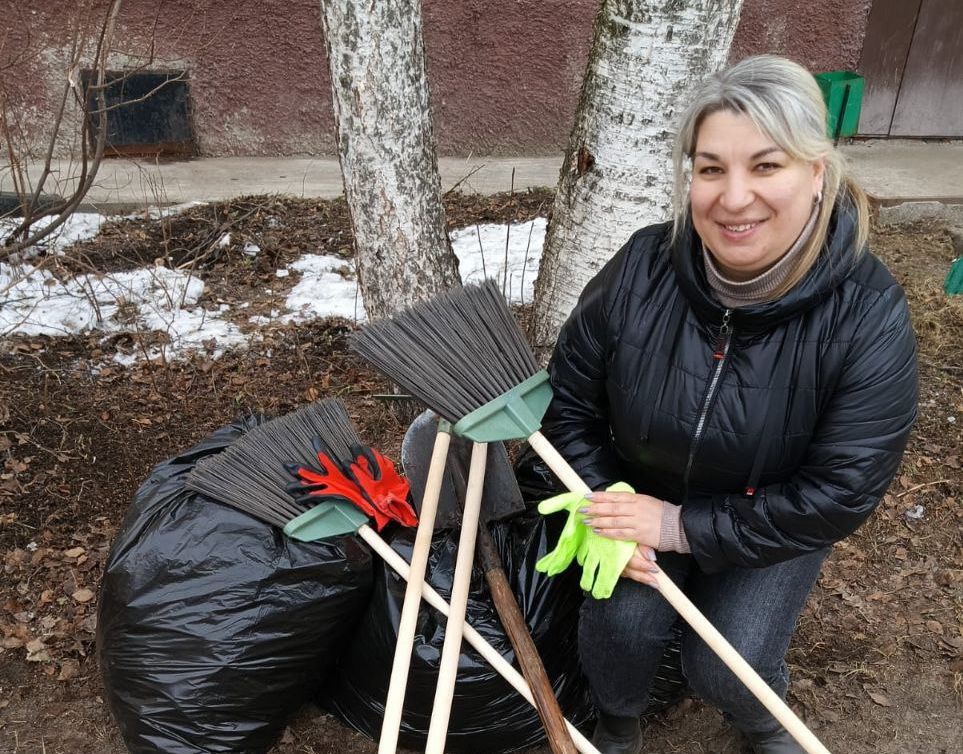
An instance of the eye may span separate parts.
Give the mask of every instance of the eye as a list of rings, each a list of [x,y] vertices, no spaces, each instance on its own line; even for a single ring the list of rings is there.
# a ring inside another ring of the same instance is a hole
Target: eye
[[[763,162],[757,164],[756,167],[757,171],[762,172],[772,172],[779,169],[781,167],[778,163],[772,162]]]
[[[717,175],[723,172],[721,168],[717,166],[703,166],[698,171],[700,175]]]

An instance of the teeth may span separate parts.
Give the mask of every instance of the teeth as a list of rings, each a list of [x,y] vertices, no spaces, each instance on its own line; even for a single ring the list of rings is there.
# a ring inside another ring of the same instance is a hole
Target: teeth
[[[725,225],[726,229],[732,232],[742,232],[750,229],[756,226],[759,223],[749,223],[751,224],[733,225]]]

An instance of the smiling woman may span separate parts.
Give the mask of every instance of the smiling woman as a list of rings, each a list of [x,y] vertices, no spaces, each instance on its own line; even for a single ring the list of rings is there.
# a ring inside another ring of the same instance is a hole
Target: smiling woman
[[[745,281],[767,270],[782,258],[806,229],[810,218],[815,216],[821,196],[824,167],[822,160],[808,162],[792,157],[756,126],[745,114],[722,110],[706,117],[699,128],[691,180],[690,197],[692,222],[705,247],[722,272],[736,281]]]
[[[675,148],[675,219],[637,232],[587,287],[561,333],[550,367],[554,395],[542,431],[594,490],[626,482],[636,492],[594,492],[582,508],[587,523],[601,535],[637,544],[610,599],[585,598],[580,627],[580,658],[601,716],[593,740],[603,754],[636,754],[642,745],[639,718],[677,616],[656,590],[653,569],[666,572],[777,693],[784,695],[789,683],[784,657],[797,620],[831,545],[852,533],[874,510],[896,472],[917,408],[915,344],[902,289],[865,246],[868,222],[865,195],[846,175],[844,164],[826,134],[826,111],[813,76],[790,60],[765,55],[745,60],[701,83],[683,114]],[[758,754],[799,754],[803,749],[692,631],[682,638],[682,663],[688,682],[703,699],[719,707]]]
[[[705,82],[695,93],[681,120],[674,147],[674,239],[690,221],[702,242],[707,273],[718,285],[732,284],[731,291],[755,297],[742,303],[776,300],[794,287],[816,261],[824,244],[840,192],[845,199],[853,225],[852,247],[856,256],[863,252],[868,235],[868,206],[864,192],[847,174],[845,161],[827,136],[827,113],[819,86],[809,72],[792,61],[774,56],[759,56],[745,60]],[[770,270],[770,274],[752,284],[745,282]]]

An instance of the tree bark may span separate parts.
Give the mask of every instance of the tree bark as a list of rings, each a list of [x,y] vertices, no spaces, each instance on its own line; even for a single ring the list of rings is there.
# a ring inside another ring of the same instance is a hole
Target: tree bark
[[[432,125],[419,0],[379,0],[373,3],[356,0],[321,0],[321,10],[332,83],[334,112],[337,124],[340,162],[354,232],[360,285],[367,313],[373,318],[382,317],[459,284],[458,266],[447,235]]]
[[[671,151],[675,120],[692,86],[725,63],[742,4],[741,0],[603,0],[595,23],[594,38],[575,123],[563,165],[536,286],[533,337],[537,350],[544,355],[552,348],[560,328],[574,306],[583,287],[639,227],[669,219],[671,211],[672,170]]]

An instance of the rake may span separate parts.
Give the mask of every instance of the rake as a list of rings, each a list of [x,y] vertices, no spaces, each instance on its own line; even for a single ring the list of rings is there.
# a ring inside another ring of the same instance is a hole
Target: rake
[[[439,295],[387,319],[370,324],[352,339],[351,346],[366,360],[453,425],[452,431],[477,443],[525,439],[569,490],[586,495],[592,490],[540,432],[541,421],[553,396],[547,371],[539,369],[535,357],[496,284],[490,280],[480,285],[468,286]],[[791,735],[810,754],[829,754],[828,750],[663,571],[654,573],[661,593],[670,604]]]

